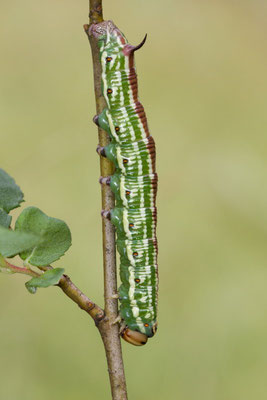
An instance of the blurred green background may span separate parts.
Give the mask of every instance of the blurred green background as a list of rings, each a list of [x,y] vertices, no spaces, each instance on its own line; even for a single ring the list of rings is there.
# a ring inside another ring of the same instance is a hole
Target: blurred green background
[[[146,109],[151,131],[157,143],[157,167],[160,181],[158,198],[159,220],[158,228],[160,277],[159,328],[157,335],[143,349],[123,344],[129,395],[129,399],[244,400],[267,398],[267,289],[266,241],[267,227],[266,199],[267,191],[266,179],[267,31],[267,2],[262,0],[164,0],[104,1],[104,15],[118,25],[132,44],[137,44],[148,33],[147,44],[136,56],[141,101]],[[75,283],[98,303],[103,304],[99,170],[99,160],[96,154],[97,134],[91,119],[95,112],[90,48],[82,27],[87,21],[88,1],[52,0],[42,2],[31,0],[0,0],[1,87],[0,108],[1,167],[11,174],[24,191],[27,205],[36,205],[49,215],[64,219],[71,228],[74,243],[67,255],[54,265],[64,267]],[[0,398],[7,400],[59,400],[110,399],[107,371],[100,337],[91,320],[57,289],[40,290],[34,297],[24,289],[25,277],[0,275],[0,377]]]

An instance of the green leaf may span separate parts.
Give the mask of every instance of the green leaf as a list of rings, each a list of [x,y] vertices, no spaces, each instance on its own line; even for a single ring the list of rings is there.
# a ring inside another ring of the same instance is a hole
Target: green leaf
[[[33,286],[34,287],[30,286],[27,286],[28,281],[27,283],[26,281],[25,285],[27,289],[31,294],[35,294],[37,290],[37,288]]]
[[[48,216],[39,209],[35,207],[28,207],[22,211],[16,222],[15,231],[18,232],[23,232],[35,234],[41,237],[41,242],[26,251],[21,252],[20,257],[25,260],[30,264],[36,266],[43,266],[48,265],[57,260],[68,250],[71,244],[71,234],[67,225],[64,221],[54,218]]]
[[[10,226],[11,221],[12,217],[5,212],[4,210],[0,209],[0,226],[3,226],[7,228]]]
[[[50,286],[52,286],[58,283],[64,272],[64,268],[56,268],[47,271],[44,273],[39,277],[32,278],[30,281],[26,282],[26,284],[25,285],[29,292],[33,294],[37,292],[37,288],[46,288]]]
[[[13,209],[19,207],[21,202],[23,201],[23,194],[21,190],[12,177],[9,176],[4,170],[0,168],[0,208],[7,213],[8,213]]]
[[[0,253],[5,257],[12,257],[24,251],[37,245],[40,241],[40,237],[37,235],[17,231],[17,232],[11,230],[4,227],[0,226]]]

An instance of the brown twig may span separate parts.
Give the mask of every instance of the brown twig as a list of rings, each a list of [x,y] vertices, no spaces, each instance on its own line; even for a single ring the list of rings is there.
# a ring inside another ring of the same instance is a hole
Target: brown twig
[[[89,0],[89,16],[90,24],[94,23],[95,24],[99,23],[103,21],[103,15],[102,4],[102,0]]]
[[[103,219],[102,223],[103,239],[104,288],[105,304],[105,312],[107,319],[99,324],[99,328],[105,348],[113,400],[127,400],[127,393],[122,354],[121,345],[119,334],[119,328],[118,324],[112,324],[118,316],[118,303],[114,296],[117,292],[116,263],[115,230],[111,222],[107,219]],[[94,75],[94,83],[96,106],[97,115],[107,106],[101,91],[101,67],[99,59],[99,51],[96,40],[93,36],[89,34],[89,25],[85,25],[84,28],[90,42],[92,54]],[[103,22],[102,5],[102,0],[90,0],[90,13],[89,11],[90,24]],[[102,185],[102,210],[109,210],[114,208],[114,196],[108,185]],[[114,165],[105,158],[100,157],[100,172],[103,177],[112,175],[114,172]],[[108,134],[98,127],[99,146],[106,146],[109,142]]]
[[[59,283],[57,284],[68,297],[75,302],[78,306],[89,314],[94,320],[98,327],[99,322],[105,319],[105,315],[104,311],[96,304],[89,299],[71,280],[68,276],[64,274],[59,281]],[[3,258],[1,266],[3,270],[4,269],[9,270],[10,272],[22,274],[33,277],[40,277],[43,273],[38,273],[32,270],[31,268],[15,266]],[[37,267],[44,272],[54,268],[50,266],[46,266],[42,267]]]
[[[71,280],[68,276],[64,274],[61,278],[57,286],[59,286],[65,294],[79,306],[83,310],[89,314],[94,320],[97,326],[98,326],[101,321],[105,319],[105,314],[103,310],[99,306],[93,302],[83,293],[80,290]]]

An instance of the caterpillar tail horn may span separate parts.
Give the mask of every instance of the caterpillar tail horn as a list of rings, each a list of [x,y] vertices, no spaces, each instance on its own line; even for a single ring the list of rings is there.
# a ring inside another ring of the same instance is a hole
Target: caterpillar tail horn
[[[147,33],[144,38],[139,45],[135,46],[129,45],[131,44],[126,44],[123,51],[124,54],[129,56],[129,55],[142,47],[145,43],[147,38]]]
[[[135,46],[133,46],[132,50],[133,52],[141,48],[145,43],[147,38],[147,34],[146,33],[144,38],[139,45]]]

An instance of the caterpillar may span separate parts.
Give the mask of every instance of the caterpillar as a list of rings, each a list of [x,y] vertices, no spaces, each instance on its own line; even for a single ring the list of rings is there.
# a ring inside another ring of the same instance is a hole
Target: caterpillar
[[[149,132],[145,111],[138,99],[137,77],[134,60],[134,52],[143,46],[147,37],[137,46],[130,45],[121,31],[110,20],[91,25],[89,31],[97,40],[100,51],[100,60],[102,68],[102,93],[105,98],[107,106],[102,113],[94,117],[94,122],[109,134],[111,143],[104,147],[98,147],[98,153],[112,161],[116,167],[114,175],[99,179],[102,184],[110,185],[111,189],[115,196],[115,208],[109,211],[102,211],[102,217],[110,218],[116,229],[117,241],[117,249],[120,256],[120,271],[121,285],[118,292],[120,303],[120,317],[123,322],[121,332],[121,336],[128,342],[135,345],[142,345],[155,334],[157,327],[157,306],[158,278],[157,255],[158,251],[156,235],[157,211],[155,204],[157,189],[158,177],[155,171],[155,143]]]

